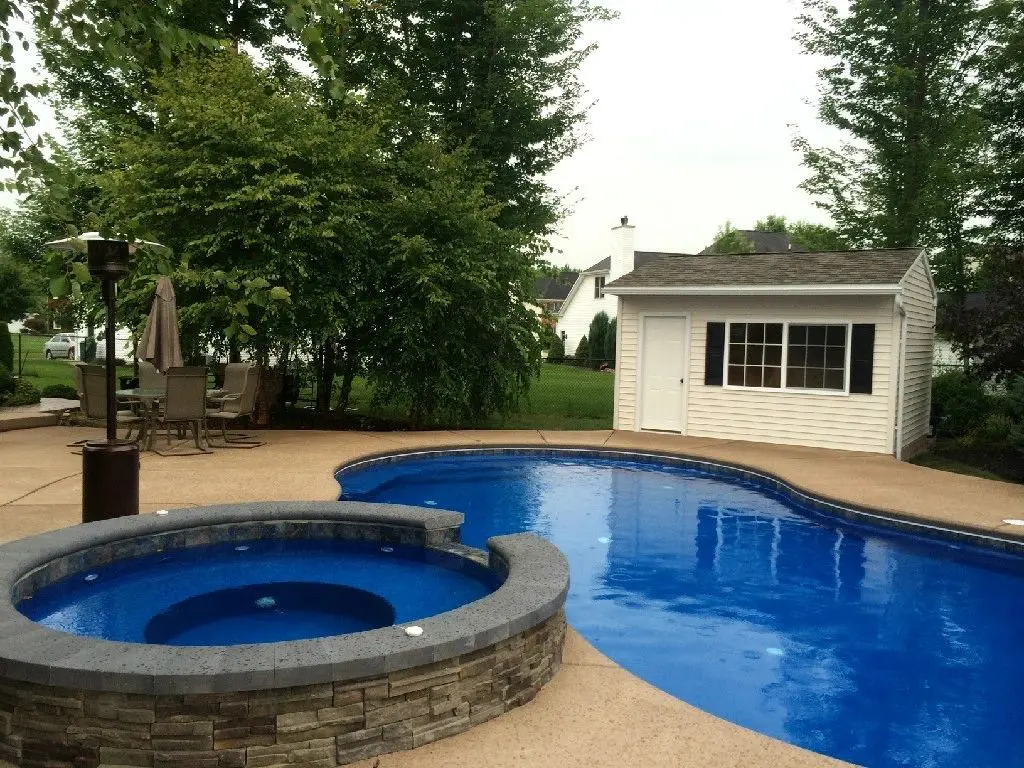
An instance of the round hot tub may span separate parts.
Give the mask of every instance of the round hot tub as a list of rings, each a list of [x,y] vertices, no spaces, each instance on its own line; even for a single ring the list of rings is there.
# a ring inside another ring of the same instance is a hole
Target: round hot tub
[[[64,529],[0,546],[0,586],[8,597],[0,605],[0,758],[17,764],[149,764],[284,765],[305,761],[338,765],[426,743],[459,732],[530,700],[558,669],[564,637],[568,566],[558,549],[531,534],[495,537],[484,551],[459,544],[462,514],[405,507],[342,502],[232,505],[112,520]]]
[[[414,621],[458,608],[493,593],[502,583],[496,572],[464,554],[411,545],[332,538],[269,538],[169,549],[125,559],[81,571],[40,588],[17,604],[18,610],[32,620],[59,631],[123,642],[205,646],[279,642],[349,634]]]

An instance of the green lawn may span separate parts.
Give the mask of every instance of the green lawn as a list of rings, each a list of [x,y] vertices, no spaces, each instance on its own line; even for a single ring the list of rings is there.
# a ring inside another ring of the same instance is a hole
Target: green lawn
[[[610,372],[598,372],[561,365],[543,364],[540,375],[532,384],[528,395],[522,403],[520,412],[504,419],[493,417],[484,426],[488,428],[507,429],[597,430],[611,428],[614,393],[614,374]],[[405,421],[405,414],[395,409],[371,410],[370,405],[372,390],[364,379],[354,381],[350,403],[351,413],[400,423]]]
[[[41,390],[50,384],[62,384],[75,386],[73,366],[75,361],[63,359],[47,360],[44,354],[44,346],[51,336],[35,336],[21,335],[20,339],[21,343],[22,371],[21,375]],[[12,338],[15,355],[15,374],[18,370],[19,336],[15,334]],[[123,366],[118,368],[118,376],[132,376],[132,368]]]
[[[613,371],[601,372],[561,365],[544,363],[539,378],[534,381],[519,413],[504,419],[493,419],[487,426],[495,428],[510,429],[594,430],[612,428],[614,394],[614,375]]]

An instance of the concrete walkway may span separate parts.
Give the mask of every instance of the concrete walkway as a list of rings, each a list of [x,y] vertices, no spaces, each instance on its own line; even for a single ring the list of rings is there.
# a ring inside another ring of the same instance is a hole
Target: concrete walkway
[[[886,456],[635,433],[520,431],[516,432],[344,433],[295,431],[262,433],[269,444],[252,450],[221,450],[209,455],[166,457],[146,453],[142,459],[141,498],[143,511],[224,502],[255,500],[326,500],[338,496],[333,471],[340,465],[366,455],[431,447],[508,444],[595,447],[668,452],[729,462],[764,470],[806,490],[838,500],[900,515],[1024,540],[1024,530],[1003,524],[1005,518],[1024,518],[1024,486],[988,481],[895,462]],[[380,768],[492,767],[507,768],[658,766],[812,766],[838,763],[717,719],[656,689],[607,660],[577,635],[570,634],[563,669],[532,703],[469,732],[414,751],[380,758]],[[79,522],[81,493],[80,459],[66,444],[101,432],[84,428],[54,427],[0,433],[0,542]]]
[[[42,411],[39,405],[0,408],[0,432],[41,427],[52,426],[58,424],[58,418],[55,413]]]

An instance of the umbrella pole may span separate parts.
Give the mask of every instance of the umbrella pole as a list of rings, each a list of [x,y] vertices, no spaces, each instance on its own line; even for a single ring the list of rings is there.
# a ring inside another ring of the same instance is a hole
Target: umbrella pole
[[[106,422],[106,436],[108,441],[113,441],[117,439],[116,427],[117,421],[117,410],[115,389],[116,367],[116,359],[115,300],[116,284],[113,279],[103,279],[103,295],[106,306]]]

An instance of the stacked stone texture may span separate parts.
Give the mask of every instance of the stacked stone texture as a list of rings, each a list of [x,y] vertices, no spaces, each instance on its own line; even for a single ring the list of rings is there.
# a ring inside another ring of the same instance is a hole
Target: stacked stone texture
[[[273,766],[336,766],[395,751],[414,748],[460,732],[531,700],[560,667],[565,629],[565,615],[561,611],[539,625],[489,647],[426,666],[416,667],[369,679],[253,692],[159,696],[78,691],[7,680],[0,682],[0,758],[26,768],[97,768],[101,766],[145,766],[153,768],[257,768]]]

